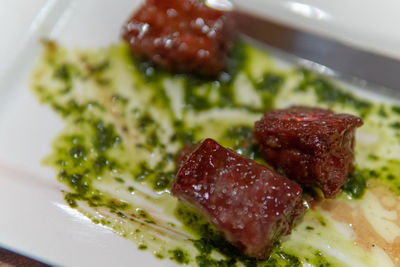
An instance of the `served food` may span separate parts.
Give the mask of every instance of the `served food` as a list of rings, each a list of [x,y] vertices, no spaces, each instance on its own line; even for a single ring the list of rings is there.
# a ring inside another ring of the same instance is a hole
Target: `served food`
[[[207,76],[216,76],[225,69],[227,62],[227,57],[233,46],[233,30],[232,20],[229,14],[210,8],[200,1],[182,0],[147,0],[139,10],[137,10],[127,23],[124,28],[123,38],[129,43],[132,53],[139,58],[149,60],[161,66],[173,71],[195,73]]]
[[[274,244],[280,236],[291,233],[293,221],[303,214],[304,208],[302,204],[302,188],[294,182],[249,159],[243,157],[230,150],[223,147],[211,139],[206,139],[194,150],[180,168],[175,179],[171,192],[184,202],[194,206],[204,214],[224,235],[227,240],[244,251],[246,255],[267,260]]]
[[[147,250],[160,259],[167,258],[181,264],[204,266],[232,266],[236,264],[250,266],[388,266],[400,263],[400,238],[399,211],[400,178],[399,107],[392,103],[382,103],[363,95],[356,95],[307,70],[281,66],[289,63],[238,40],[224,66],[210,64],[210,73],[205,62],[193,59],[194,65],[186,65],[189,57],[175,57],[159,47],[145,46],[141,43],[122,43],[96,50],[74,50],[64,48],[48,40],[42,58],[34,72],[32,86],[40,101],[52,107],[65,121],[66,127],[54,141],[52,153],[44,162],[57,170],[59,180],[66,185],[64,192],[66,202],[97,224],[111,228],[117,233],[137,243],[140,250]],[[164,16],[168,6],[205,10],[203,4],[181,1],[147,1],[141,12],[151,15],[136,24],[140,14],[134,15],[131,21],[132,38],[139,32],[132,30],[140,24],[146,28],[151,18],[172,19]],[[308,188],[303,192],[293,179],[307,186],[319,186],[328,198],[315,203]],[[142,42],[150,42],[165,33],[160,29],[145,37]],[[186,71],[201,75],[176,75],[165,70]],[[271,170],[266,161],[279,172],[289,176],[290,180]],[[312,171],[317,179],[311,182],[309,175]],[[179,28],[177,17],[170,24]],[[189,18],[181,16],[185,25]],[[188,33],[191,40],[193,32],[191,28]],[[176,44],[186,42],[176,38]],[[196,53],[203,48],[194,46]],[[293,164],[297,155],[300,163]],[[224,48],[221,55],[230,50]]]
[[[192,152],[185,161],[178,163],[179,170],[171,192],[179,198],[198,208],[224,235],[229,242],[242,249],[246,255],[259,258],[268,258],[274,242],[282,235],[290,232],[293,221],[301,209],[301,190],[298,185],[276,174],[248,159],[244,159],[225,149],[211,139],[207,139]],[[341,114],[337,115],[328,110],[304,107],[295,107],[287,110],[279,110],[267,112],[262,120],[256,122],[255,135],[261,147],[267,162],[284,174],[305,186],[320,188],[326,197],[331,198],[336,196],[345,182],[349,173],[353,171],[354,129],[362,125],[361,119],[351,115]],[[227,13],[211,9],[202,2],[187,0],[163,1],[147,0],[143,6],[136,12],[125,26],[124,39],[128,41],[133,55],[137,58],[150,60],[162,67],[181,72],[195,72],[203,75],[216,76],[226,67],[227,55],[232,47],[232,24]]]
[[[255,123],[255,137],[260,145],[266,161],[281,173],[305,186],[321,188],[326,198],[334,198],[340,191],[348,176],[354,169],[354,154],[355,128],[362,126],[362,120],[355,116],[347,114],[336,114],[329,110],[299,106],[286,109],[268,111],[261,120]]]

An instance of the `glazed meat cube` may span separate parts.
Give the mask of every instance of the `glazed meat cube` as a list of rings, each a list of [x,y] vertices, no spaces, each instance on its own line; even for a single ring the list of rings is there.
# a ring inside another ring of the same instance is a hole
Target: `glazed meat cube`
[[[196,143],[198,144],[186,144],[178,153],[176,159],[176,171],[180,171],[179,170],[188,159],[193,151],[196,150],[201,143]]]
[[[304,210],[302,203],[302,189],[297,183],[272,171],[250,159],[245,158],[228,149],[224,148],[212,139],[206,139],[188,156],[178,172],[172,188],[172,193],[182,201],[196,208],[211,221],[214,226],[223,234],[228,241],[242,250],[246,255],[263,259],[268,257],[274,242],[282,235],[289,234],[294,220],[302,215]]]
[[[200,74],[206,76],[215,76],[225,68],[227,61],[227,56],[233,45],[232,39],[233,33],[232,21],[229,14],[213,9],[205,5],[203,1],[187,0],[146,0],[145,4],[133,15],[124,27],[123,38],[129,43],[132,54],[141,59],[149,60],[163,67],[173,71]]]
[[[363,124],[360,118],[347,114],[336,114],[329,110],[299,106],[286,109],[275,110],[265,113],[263,118],[255,123],[254,135],[260,146],[266,161],[281,173],[305,186],[316,187],[320,188],[328,199],[335,197],[346,180],[349,172],[353,172],[355,129]]]

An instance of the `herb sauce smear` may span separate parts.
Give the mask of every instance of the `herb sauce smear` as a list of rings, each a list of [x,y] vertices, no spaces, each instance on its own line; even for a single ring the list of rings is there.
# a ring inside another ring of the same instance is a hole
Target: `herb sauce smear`
[[[40,102],[48,105],[63,118],[66,127],[53,142],[53,152],[43,162],[57,171],[59,180],[67,186],[63,193],[68,204],[90,218],[95,223],[110,227],[117,233],[137,243],[140,250],[148,250],[160,259],[169,259],[181,264],[204,266],[298,266],[353,266],[357,265],[374,266],[378,258],[355,244],[352,236],[343,232],[343,227],[327,212],[318,208],[308,210],[304,218],[294,229],[290,236],[281,238],[268,261],[259,261],[245,256],[232,246],[199,214],[177,202],[170,194],[169,188],[174,178],[176,155],[184,145],[209,137],[247,157],[263,162],[252,136],[253,123],[267,110],[297,104],[317,106],[361,116],[366,124],[358,131],[356,150],[357,170],[350,177],[337,201],[351,203],[362,200],[370,178],[389,188],[396,194],[400,194],[400,107],[378,103],[353,95],[312,72],[302,69],[277,68],[274,59],[266,53],[244,43],[238,43],[229,63],[228,69],[217,80],[209,81],[185,75],[173,75],[157,69],[146,63],[136,62],[130,57],[128,47],[122,43],[104,49],[90,50],[67,50],[48,40],[44,46],[43,55],[33,74],[32,87]]]

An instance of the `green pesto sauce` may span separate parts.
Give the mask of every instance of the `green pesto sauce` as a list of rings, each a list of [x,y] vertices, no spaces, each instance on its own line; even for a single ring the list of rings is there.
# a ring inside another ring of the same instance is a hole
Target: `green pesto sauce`
[[[222,137],[228,142],[227,146],[234,150],[239,154],[257,161],[263,163],[262,155],[259,149],[253,136],[253,128],[250,126],[239,125],[237,126],[231,126],[227,128],[225,133]]]
[[[344,91],[333,83],[323,78],[308,70],[304,69],[300,69],[299,72],[302,77],[302,81],[301,81],[296,89],[300,91],[313,91],[317,97],[318,101],[326,103],[330,106],[338,105],[349,106],[356,108],[360,116],[364,117],[371,107],[372,103],[354,96],[353,94]]]
[[[342,188],[343,192],[347,193],[351,198],[358,199],[362,197],[365,191],[366,187],[366,182],[368,178],[368,172],[360,170],[356,170],[354,173],[350,174],[346,182],[343,186]]]
[[[175,261],[180,264],[188,264],[190,261],[187,252],[180,248],[176,248],[174,249],[169,251],[169,252],[171,255],[171,259]]]
[[[175,175],[175,161],[179,150],[187,144],[191,144],[208,137],[212,138],[243,155],[264,164],[252,134],[254,122],[267,110],[295,104],[317,106],[362,116],[365,124],[358,132],[356,150],[357,168],[343,187],[343,195],[351,199],[361,199],[367,187],[367,179],[375,179],[400,195],[400,126],[400,107],[387,104],[378,104],[342,89],[333,82],[307,70],[301,69],[282,70],[276,67],[273,59],[265,53],[242,42],[238,42],[229,62],[227,70],[213,81],[182,74],[173,75],[144,62],[138,62],[132,59],[126,44],[120,44],[104,49],[82,51],[66,50],[49,41],[45,46],[44,53],[33,75],[32,87],[40,102],[49,106],[65,120],[65,128],[53,142],[53,151],[43,162],[57,171],[59,180],[69,188],[64,193],[66,202],[90,218],[95,223],[113,228],[115,232],[137,243],[140,250],[151,251],[158,259],[169,259],[181,264],[204,266],[232,266],[239,263],[245,266],[301,266],[306,263],[315,266],[343,266],[342,262],[314,245],[303,245],[302,236],[324,237],[324,243],[333,240],[344,248],[344,252],[358,250],[344,238],[336,240],[340,236],[323,216],[309,210],[302,223],[295,228],[290,241],[284,238],[275,244],[271,257],[266,262],[247,257],[229,243],[199,214],[177,202],[168,192]],[[156,206],[165,212],[166,219],[160,219]],[[375,137],[378,141],[369,141]]]

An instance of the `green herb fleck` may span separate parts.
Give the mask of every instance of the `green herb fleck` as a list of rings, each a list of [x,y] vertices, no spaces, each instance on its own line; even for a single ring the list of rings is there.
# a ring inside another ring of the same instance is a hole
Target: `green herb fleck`
[[[366,181],[367,179],[365,171],[357,170],[356,171],[349,175],[349,176],[345,184],[343,185],[342,190],[348,194],[351,198],[356,199],[360,199],[363,195],[365,191],[366,187]]]
[[[170,259],[175,261],[180,264],[188,264],[190,262],[189,257],[187,253],[187,252],[180,248],[177,248],[173,250],[168,251],[172,254]]]
[[[139,251],[140,250],[146,250],[148,248],[147,245],[141,244],[138,246]]]

